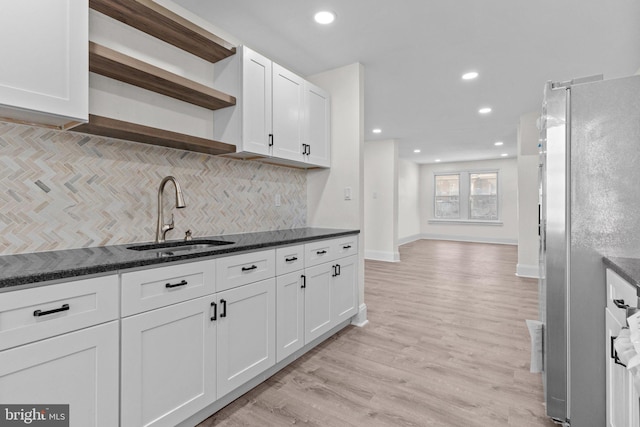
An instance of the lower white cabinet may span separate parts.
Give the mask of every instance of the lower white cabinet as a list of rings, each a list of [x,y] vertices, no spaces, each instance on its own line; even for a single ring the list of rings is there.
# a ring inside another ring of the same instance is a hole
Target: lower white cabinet
[[[119,330],[117,321],[110,322],[9,349],[0,352],[0,403],[7,404],[34,405],[69,404],[70,427],[110,427],[118,425],[118,390]]]
[[[275,277],[265,280],[248,284],[217,293],[218,314],[217,327],[217,385],[218,397],[221,397],[258,375],[275,364],[276,358],[276,298]]]
[[[358,256],[351,256],[346,258],[338,259],[334,267],[337,271],[332,283],[332,322],[334,326],[345,320],[349,319],[356,314],[358,309],[357,296],[357,286]]]
[[[306,283],[304,299],[304,330],[305,344],[329,331],[332,326],[332,303],[331,294],[333,278],[333,267],[335,264],[326,263],[305,269]]]
[[[616,363],[614,358],[615,354],[612,348],[612,339],[616,338],[622,327],[622,326],[609,309],[605,309],[607,338],[605,345],[607,346],[606,382],[607,386],[607,427],[623,427],[631,425],[627,423],[627,411],[624,409],[628,401],[628,378],[627,368]]]
[[[306,276],[302,270],[276,277],[276,287],[277,327],[276,336],[277,346],[276,350],[277,362],[279,362],[304,346],[304,301],[306,282]]]
[[[306,283],[304,290],[304,335],[306,344],[327,332],[342,322],[349,319],[357,313],[357,255],[344,258],[340,258],[333,262],[322,264],[305,269]]]
[[[216,334],[217,324],[215,320],[216,309],[214,297],[210,295],[122,319],[121,344],[122,360],[121,383],[121,426],[173,426],[215,401],[216,397]]]
[[[605,340],[606,368],[606,411],[607,427],[632,427],[640,426],[640,398],[633,382],[633,376],[617,358],[617,354],[613,346],[613,341],[626,325],[626,306],[636,307],[638,299],[635,287],[623,279],[610,269],[606,270],[607,291],[607,306],[605,310],[605,322],[606,336]]]

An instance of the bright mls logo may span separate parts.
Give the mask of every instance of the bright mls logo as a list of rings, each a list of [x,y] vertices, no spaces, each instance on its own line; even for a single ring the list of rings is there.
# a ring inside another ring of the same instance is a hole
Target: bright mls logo
[[[0,404],[0,427],[32,426],[37,427],[69,427],[69,405],[18,405],[20,404],[4,405]]]

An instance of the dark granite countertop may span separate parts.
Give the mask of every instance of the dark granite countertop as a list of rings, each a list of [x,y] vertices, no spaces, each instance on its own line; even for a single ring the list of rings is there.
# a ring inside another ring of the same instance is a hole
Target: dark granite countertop
[[[358,234],[360,230],[329,229],[323,228],[301,228],[296,229],[215,236],[197,237],[192,240],[220,240],[234,243],[195,251],[190,251],[171,256],[161,255],[152,251],[134,251],[126,248],[139,243],[99,247],[0,256],[0,292],[13,290],[24,285],[41,283],[102,273],[115,272],[119,270],[204,257],[224,256],[231,253],[295,244],[347,235]]]
[[[610,268],[627,281],[638,288],[640,288],[640,258],[609,257],[603,257],[603,261],[606,267]]]

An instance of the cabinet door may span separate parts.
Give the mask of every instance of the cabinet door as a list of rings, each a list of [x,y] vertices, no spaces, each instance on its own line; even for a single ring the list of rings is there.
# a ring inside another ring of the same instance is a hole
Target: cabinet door
[[[215,401],[216,323],[213,319],[213,296],[188,301],[122,319],[121,426],[173,426]]]
[[[341,322],[350,318],[357,313],[358,309],[357,298],[357,255],[345,258],[339,259],[336,262],[337,275],[333,278],[332,291],[332,324],[336,325]]]
[[[612,357],[611,338],[617,336],[622,326],[618,321],[613,313],[609,309],[605,309],[606,327],[607,332],[605,346],[606,356],[606,375],[607,427],[619,427],[628,426],[626,405],[628,401],[628,373],[625,367],[615,363]]]
[[[277,362],[279,362],[304,346],[304,286],[306,286],[306,276],[300,271],[276,277],[276,306],[277,310],[276,333],[276,350]]]
[[[272,62],[261,55],[247,48],[243,48],[242,79],[242,112],[243,116],[242,125],[242,150],[264,155],[270,155],[270,134],[272,134]]]
[[[273,156],[296,161],[304,161],[302,152],[304,117],[304,80],[300,77],[280,66],[273,63],[273,108],[272,112],[273,122]]]
[[[305,269],[306,280],[305,297],[305,345],[331,329],[332,325],[332,296],[331,296],[333,277],[332,278],[333,271],[332,264],[327,263]]]
[[[308,144],[306,161],[311,164],[324,167],[330,167],[330,99],[328,93],[322,89],[305,81],[304,87],[305,105],[306,109],[305,114],[305,130],[303,139],[303,143]]]
[[[3,2],[0,17],[0,50],[2,54],[2,66],[0,70],[0,116],[58,126],[62,126],[71,121],[88,121],[88,0],[22,0]],[[14,110],[5,107],[15,107],[21,110]]]
[[[62,335],[0,352],[0,403],[5,404],[37,405],[48,404],[69,404],[70,427],[99,426],[110,427],[118,425],[118,385],[119,333],[117,320],[100,325]]]
[[[222,397],[275,364],[276,355],[275,346],[275,277],[266,280],[242,286],[218,293],[218,330],[217,385],[218,397]]]

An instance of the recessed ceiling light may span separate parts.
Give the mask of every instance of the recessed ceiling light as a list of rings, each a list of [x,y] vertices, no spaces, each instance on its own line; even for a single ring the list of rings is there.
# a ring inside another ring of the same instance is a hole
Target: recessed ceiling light
[[[477,78],[479,74],[477,72],[473,71],[474,72],[468,72],[462,75],[462,79],[465,80],[471,80]]]
[[[376,128],[372,130],[372,132],[377,134],[382,132],[382,130],[378,128]]]
[[[509,155],[507,153],[503,153],[502,152],[501,157],[506,157]]]
[[[315,21],[320,24],[326,25],[331,23],[335,21],[336,16],[334,12],[328,11],[319,11],[321,12],[317,12],[314,16]]]
[[[415,153],[419,153],[422,151],[419,149],[414,149],[413,152]]]
[[[487,114],[491,112],[493,110],[489,107],[484,107],[482,108],[481,108],[477,111],[481,114]]]
[[[441,162],[441,159],[435,159],[435,162]]]
[[[502,146],[504,143],[500,141],[496,142],[493,144],[496,146]]]

